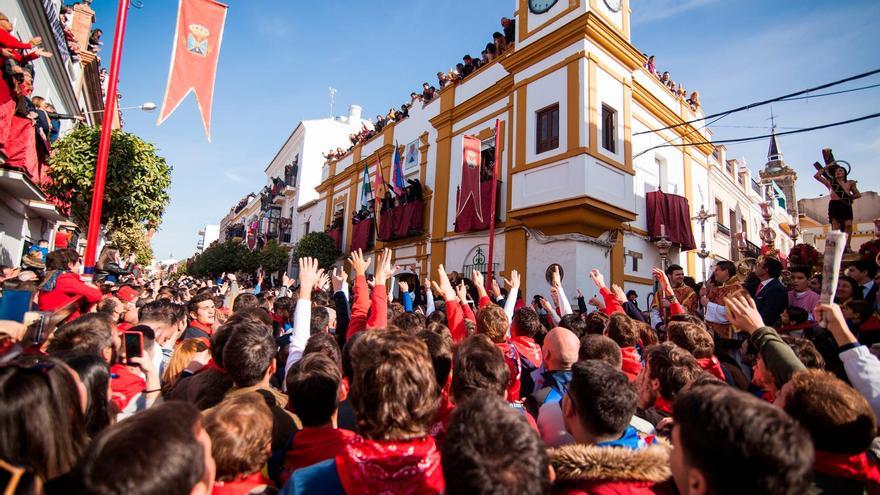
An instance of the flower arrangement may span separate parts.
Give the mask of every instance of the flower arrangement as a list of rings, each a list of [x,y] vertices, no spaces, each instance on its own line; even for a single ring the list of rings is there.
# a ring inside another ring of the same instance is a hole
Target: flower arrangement
[[[797,265],[803,265],[813,267],[818,266],[820,261],[820,253],[811,245],[801,243],[794,246],[790,251],[788,256],[789,264],[790,266]]]

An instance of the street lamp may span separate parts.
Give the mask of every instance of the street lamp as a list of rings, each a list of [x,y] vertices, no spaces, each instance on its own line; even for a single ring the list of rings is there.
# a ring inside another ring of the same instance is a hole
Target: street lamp
[[[145,102],[140,105],[127,107],[122,107],[117,110],[139,109],[146,112],[152,111],[156,109],[157,105],[153,102]],[[94,111],[85,112],[86,114],[99,113],[105,110],[96,110]]]
[[[701,241],[700,245],[701,249],[696,255],[702,259],[702,270],[703,280],[706,281],[706,267],[705,260],[711,253],[706,249],[705,224],[711,218],[716,216],[716,214],[709,214],[704,205],[702,205],[696,216],[691,219],[700,222],[701,230]]]

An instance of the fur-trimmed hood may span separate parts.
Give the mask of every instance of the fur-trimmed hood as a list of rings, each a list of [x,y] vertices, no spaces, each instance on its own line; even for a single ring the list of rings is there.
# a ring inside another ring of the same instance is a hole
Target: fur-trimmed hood
[[[568,483],[586,482],[603,480],[616,481],[650,482],[657,483],[667,480],[671,475],[669,464],[670,445],[656,443],[642,449],[634,450],[622,447],[605,447],[577,444],[570,445],[548,450],[550,460],[556,472],[557,482]]]

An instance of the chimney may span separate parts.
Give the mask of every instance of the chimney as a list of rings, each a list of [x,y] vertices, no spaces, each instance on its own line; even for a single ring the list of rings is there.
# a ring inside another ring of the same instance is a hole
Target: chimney
[[[362,107],[358,105],[351,105],[349,108],[349,114],[348,121],[350,127],[360,127],[360,124],[362,112]]]
[[[73,16],[71,30],[78,45],[81,51],[86,51],[91,29],[95,19],[95,13],[86,2],[83,2],[73,5]],[[109,57],[109,47],[107,51]]]

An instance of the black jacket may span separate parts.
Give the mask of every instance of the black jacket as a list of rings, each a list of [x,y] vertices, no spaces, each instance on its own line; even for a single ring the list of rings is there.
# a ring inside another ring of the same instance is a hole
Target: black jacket
[[[765,325],[770,326],[776,325],[782,313],[788,307],[788,293],[784,285],[777,279],[773,279],[761,290],[759,285],[756,290],[755,300],[757,308],[762,318]]]

